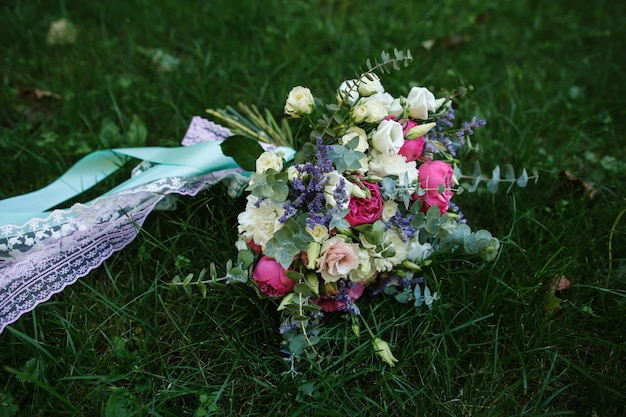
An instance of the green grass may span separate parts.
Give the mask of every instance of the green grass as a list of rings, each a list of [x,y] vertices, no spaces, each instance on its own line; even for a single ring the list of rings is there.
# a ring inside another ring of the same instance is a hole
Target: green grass
[[[384,85],[397,95],[413,82],[439,90],[466,84],[474,87],[457,112],[465,119],[476,114],[489,122],[476,136],[482,147],[481,164],[486,171],[505,163],[539,170],[540,182],[511,192],[463,194],[457,200],[475,228],[487,228],[503,240],[502,253],[494,264],[462,259],[444,260],[430,272],[439,278],[443,299],[430,311],[419,311],[390,301],[361,302],[362,314],[390,344],[400,362],[392,369],[373,357],[368,337],[355,338],[343,317],[328,317],[320,348],[323,357],[299,363],[300,377],[293,379],[280,353],[276,304],[256,299],[253,291],[245,286],[211,289],[206,299],[169,290],[167,284],[175,274],[184,275],[235,256],[236,216],[244,201],[228,199],[219,185],[195,199],[181,198],[176,212],[153,212],[137,240],[98,269],[0,334],[0,416],[56,415],[105,416],[107,403],[126,400],[136,415],[173,416],[214,415],[277,415],[608,416],[624,414],[626,401],[626,216],[615,222],[626,205],[623,183],[626,179],[626,75],[621,61],[626,51],[625,4],[617,1],[452,1],[432,2],[282,1],[104,1],[100,2],[17,0],[0,8],[0,165],[0,199],[48,184],[88,151],[130,145],[127,132],[134,119],[146,125],[148,137],[132,145],[178,145],[192,116],[242,101],[281,113],[286,94],[293,85],[308,85],[317,96],[331,98],[337,85],[383,49],[411,49],[416,60],[408,69],[383,79]],[[48,46],[44,40],[51,21],[68,17],[80,30],[74,45]],[[573,280],[558,310],[545,313],[546,286],[556,274]],[[173,71],[160,72],[145,51],[159,48],[180,60]],[[598,193],[591,201],[573,183],[558,179],[562,170],[593,184]],[[43,89],[61,96],[33,102],[19,90]],[[428,39],[438,40],[428,52],[420,44]],[[452,46],[445,40],[456,34],[464,40]]]

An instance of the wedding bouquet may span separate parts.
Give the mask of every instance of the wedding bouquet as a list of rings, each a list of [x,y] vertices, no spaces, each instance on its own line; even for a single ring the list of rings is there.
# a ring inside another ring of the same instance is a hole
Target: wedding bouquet
[[[279,125],[267,111],[265,119],[257,109],[242,106],[247,117],[232,109],[207,112],[227,123],[235,135],[223,141],[222,150],[250,172],[246,209],[238,216],[238,260],[227,264],[226,282],[249,282],[261,295],[276,299],[284,320],[279,328],[287,352],[294,356],[315,350],[324,315],[335,312],[346,313],[352,317],[355,332],[363,322],[372,338],[374,351],[391,367],[397,361],[387,343],[375,335],[365,321],[359,321],[359,308],[356,302],[365,294],[391,296],[403,303],[430,307],[440,297],[435,283],[429,282],[421,270],[432,261],[433,254],[462,253],[491,261],[497,256],[500,243],[488,230],[471,231],[460,208],[450,200],[463,190],[458,181],[461,176],[459,155],[472,147],[468,138],[486,122],[475,119],[456,125],[452,96],[437,97],[425,87],[413,87],[404,95],[393,95],[385,90],[376,72],[387,73],[409,63],[412,58],[410,52],[394,51],[394,55],[383,53],[381,61],[367,62],[367,70],[354,79],[342,81],[332,102],[324,103],[303,86],[294,87],[288,94],[284,110],[288,118]],[[479,172],[474,178],[473,189],[482,178]],[[526,171],[516,182],[524,186]],[[216,280],[216,272],[212,267],[211,278]],[[203,280],[197,280],[205,292]]]

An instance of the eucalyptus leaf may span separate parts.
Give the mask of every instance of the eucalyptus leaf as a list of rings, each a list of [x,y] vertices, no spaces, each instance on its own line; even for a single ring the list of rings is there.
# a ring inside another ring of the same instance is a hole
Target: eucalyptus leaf
[[[302,215],[297,218],[291,218],[286,221],[284,227],[277,231],[267,244],[264,253],[268,256],[273,258],[278,262],[287,270],[295,257],[301,252],[306,250],[309,242],[313,240],[312,236],[306,231],[306,215]]]
[[[497,166],[493,169],[491,179],[486,183],[487,187],[490,192],[495,194],[497,192],[500,181],[500,168],[501,167]]]
[[[521,175],[517,178],[516,183],[519,187],[523,187],[522,188],[526,186],[528,182],[528,174],[525,168],[524,168]]]

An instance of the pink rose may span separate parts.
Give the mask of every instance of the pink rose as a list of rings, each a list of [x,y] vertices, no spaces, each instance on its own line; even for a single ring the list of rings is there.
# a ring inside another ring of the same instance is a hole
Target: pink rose
[[[263,256],[256,265],[253,274],[253,278],[256,282],[261,292],[271,297],[275,297],[282,296],[294,289],[295,282],[287,276],[286,271],[277,261],[272,258],[265,256]]]
[[[380,193],[379,184],[365,181],[361,181],[370,192],[372,198],[358,198],[351,194],[348,209],[348,213],[345,218],[349,223],[351,227],[353,227],[364,224],[372,224],[382,216],[383,206],[383,202]]]
[[[358,267],[359,263],[359,244],[348,244],[340,237],[335,236],[327,240],[322,244],[321,253],[319,260],[319,272],[324,280],[328,282],[335,282],[341,278],[345,278],[349,272]]]
[[[412,161],[418,160],[421,156],[423,151],[425,140],[423,136],[422,136],[415,139],[405,140],[403,145],[397,154],[404,156],[407,162]]]
[[[313,301],[321,307],[322,311],[327,312],[335,312],[343,310],[346,305],[346,301],[342,300],[340,296],[323,296]],[[354,285],[350,285],[348,289],[347,288],[347,293],[351,300],[355,301],[360,298],[364,291],[365,287],[363,283],[359,283]]]
[[[437,206],[442,214],[447,213],[449,201],[454,194],[452,190],[453,178],[453,169],[449,164],[442,161],[428,161],[419,166],[418,170],[421,187],[426,193],[418,198],[423,201],[422,211],[425,212],[432,206]],[[441,184],[444,188],[442,193],[438,192]]]

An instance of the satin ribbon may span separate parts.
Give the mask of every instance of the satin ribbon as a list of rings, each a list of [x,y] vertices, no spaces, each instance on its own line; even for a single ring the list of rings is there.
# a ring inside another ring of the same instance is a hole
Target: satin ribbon
[[[193,177],[224,169],[239,168],[234,160],[222,153],[219,141],[211,141],[188,146],[168,148],[160,147],[123,148],[97,151],[85,156],[54,182],[38,190],[21,195],[0,200],[0,227],[7,225],[22,225],[34,218],[46,216],[46,211],[86,191],[116,171],[130,159],[135,158],[157,164],[138,175],[131,178],[103,195],[110,195],[135,188],[163,178],[174,177]],[[287,159],[291,159],[295,152],[292,148],[278,147]]]

